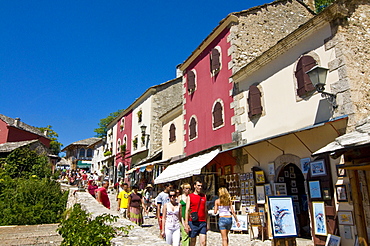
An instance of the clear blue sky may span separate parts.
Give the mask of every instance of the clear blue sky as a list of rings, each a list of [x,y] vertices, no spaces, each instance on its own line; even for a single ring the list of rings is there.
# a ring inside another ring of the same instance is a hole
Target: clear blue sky
[[[13,118],[18,117],[27,124],[39,127],[50,125],[59,135],[59,141],[65,146],[73,142],[95,136],[93,130],[98,127],[99,120],[120,109],[126,108],[149,87],[175,78],[176,65],[181,64],[228,13],[244,10],[271,1],[261,0],[257,1],[225,0],[202,1],[190,0],[181,2],[175,1],[136,1],[114,0],[104,1],[86,0],[72,1],[68,0],[0,1],[1,30],[0,41],[0,113]]]

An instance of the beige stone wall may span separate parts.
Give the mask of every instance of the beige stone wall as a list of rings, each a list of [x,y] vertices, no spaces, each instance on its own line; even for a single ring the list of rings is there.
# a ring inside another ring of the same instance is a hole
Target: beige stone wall
[[[151,124],[150,143],[151,143],[150,150],[152,154],[158,151],[162,148],[162,123],[159,119],[161,116],[177,106],[182,102],[182,77],[180,77],[170,82],[172,83],[167,83],[162,86],[158,88],[157,92],[152,98],[152,115]]]
[[[241,12],[236,14],[239,18],[239,23],[232,26],[228,40],[231,45],[229,52],[232,58],[231,64],[229,64],[229,68],[232,68],[234,74],[242,66],[250,62],[290,33],[315,15],[303,4],[294,0],[292,1],[278,1],[274,4],[265,5],[263,8],[253,8],[247,11]]]
[[[354,0],[350,1],[346,1],[345,6],[348,10],[349,14],[347,19],[337,23],[333,23],[333,34],[334,38],[326,45],[335,47],[336,55],[336,59],[331,65],[330,69],[338,69],[339,73],[339,80],[337,85],[334,85],[335,92],[337,93],[339,107],[338,109],[339,113],[349,115],[348,129],[350,132],[360,120],[364,119],[369,115],[370,107],[370,71],[369,73],[370,61],[370,1],[359,1]]]

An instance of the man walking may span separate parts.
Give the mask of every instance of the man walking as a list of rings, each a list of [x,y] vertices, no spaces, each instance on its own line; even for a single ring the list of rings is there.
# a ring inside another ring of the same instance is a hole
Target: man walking
[[[196,242],[196,238],[199,234],[200,244],[201,246],[205,246],[206,244],[207,223],[207,217],[206,194],[201,193],[202,187],[202,181],[194,181],[194,192],[188,195],[186,206],[185,224],[185,228],[189,234],[190,240],[190,246],[195,246]],[[193,215],[197,212],[197,216]]]
[[[108,195],[107,190],[109,186],[109,181],[103,181],[102,183],[102,187],[101,187],[96,190],[97,196],[97,201],[104,206],[109,209],[110,209],[110,201]]]
[[[167,183],[163,186],[165,186],[165,189],[160,193],[158,195],[155,200],[155,201],[157,205],[156,215],[157,217],[160,230],[160,234],[162,230],[162,224],[163,208],[164,204],[168,203],[170,201],[169,198],[169,191],[174,187],[169,183]]]
[[[117,210],[120,211],[121,216],[122,216],[125,218],[127,218],[128,198],[131,193],[129,190],[128,185],[127,183],[123,183],[122,186],[123,190],[119,193],[117,198],[118,200],[118,206]]]

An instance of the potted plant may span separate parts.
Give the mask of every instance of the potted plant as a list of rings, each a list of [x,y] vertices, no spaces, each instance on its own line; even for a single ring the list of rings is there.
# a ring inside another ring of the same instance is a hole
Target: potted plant
[[[120,146],[121,154],[123,154],[124,155],[126,151],[126,143],[124,143],[124,144]]]
[[[141,138],[142,143],[144,146],[145,142],[145,135],[142,135]]]
[[[108,150],[109,151],[104,152],[104,155],[105,157],[111,155],[112,153],[112,152]]]
[[[138,122],[142,122],[142,110],[139,110],[137,113],[138,118]]]
[[[136,137],[133,141],[133,147],[136,149],[137,148],[138,140]]]

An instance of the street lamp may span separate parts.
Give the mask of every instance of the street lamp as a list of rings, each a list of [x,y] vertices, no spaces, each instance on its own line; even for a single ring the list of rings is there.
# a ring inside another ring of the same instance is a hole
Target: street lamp
[[[306,72],[315,88],[320,94],[321,92],[321,96],[326,98],[333,107],[334,109],[338,107],[336,103],[336,95],[331,93],[325,92],[324,93],[326,82],[327,73],[329,69],[323,67],[317,66],[313,67],[313,68]]]
[[[143,125],[141,127],[140,125],[142,135],[144,135],[145,137],[146,133],[145,135],[147,126]]]

